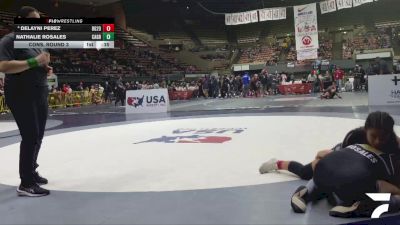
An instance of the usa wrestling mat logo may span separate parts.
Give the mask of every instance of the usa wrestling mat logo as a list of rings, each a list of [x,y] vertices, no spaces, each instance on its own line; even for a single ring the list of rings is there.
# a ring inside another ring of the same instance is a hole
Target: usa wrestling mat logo
[[[234,136],[243,132],[248,128],[212,128],[210,129],[180,129],[174,130],[170,136],[165,135],[161,137],[155,138],[135,143],[133,144],[154,143],[203,143],[220,144],[225,143],[231,141]]]

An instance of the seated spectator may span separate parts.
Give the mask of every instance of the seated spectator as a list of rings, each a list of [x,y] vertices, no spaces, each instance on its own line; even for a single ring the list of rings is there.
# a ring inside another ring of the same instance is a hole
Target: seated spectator
[[[347,77],[345,85],[345,91],[348,92],[352,92],[353,86],[349,79]]]

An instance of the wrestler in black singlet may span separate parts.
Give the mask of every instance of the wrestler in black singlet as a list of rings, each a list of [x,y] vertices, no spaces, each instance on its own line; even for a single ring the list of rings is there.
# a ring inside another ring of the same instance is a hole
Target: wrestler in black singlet
[[[350,203],[367,198],[366,193],[374,193],[378,192],[376,185],[376,180],[385,180],[391,182],[393,181],[394,175],[393,155],[389,154],[385,154],[367,145],[356,144],[348,146],[340,150],[331,153],[319,161],[314,172],[314,182],[319,191],[326,193],[334,192],[342,201]]]

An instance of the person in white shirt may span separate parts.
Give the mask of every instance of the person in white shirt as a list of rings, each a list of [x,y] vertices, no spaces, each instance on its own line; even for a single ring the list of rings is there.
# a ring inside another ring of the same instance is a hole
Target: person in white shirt
[[[352,92],[353,88],[353,86],[349,79],[346,79],[345,87],[345,91],[348,92]]]

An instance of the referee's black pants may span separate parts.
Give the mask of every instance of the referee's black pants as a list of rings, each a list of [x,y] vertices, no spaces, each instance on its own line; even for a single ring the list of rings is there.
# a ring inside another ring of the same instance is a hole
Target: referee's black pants
[[[6,103],[10,109],[18,126],[22,139],[20,146],[19,173],[22,185],[28,186],[34,183],[34,174],[38,166],[37,160],[44,134],[48,113],[48,86],[36,86],[27,88],[19,87],[7,87],[7,84],[5,87],[5,95]]]

